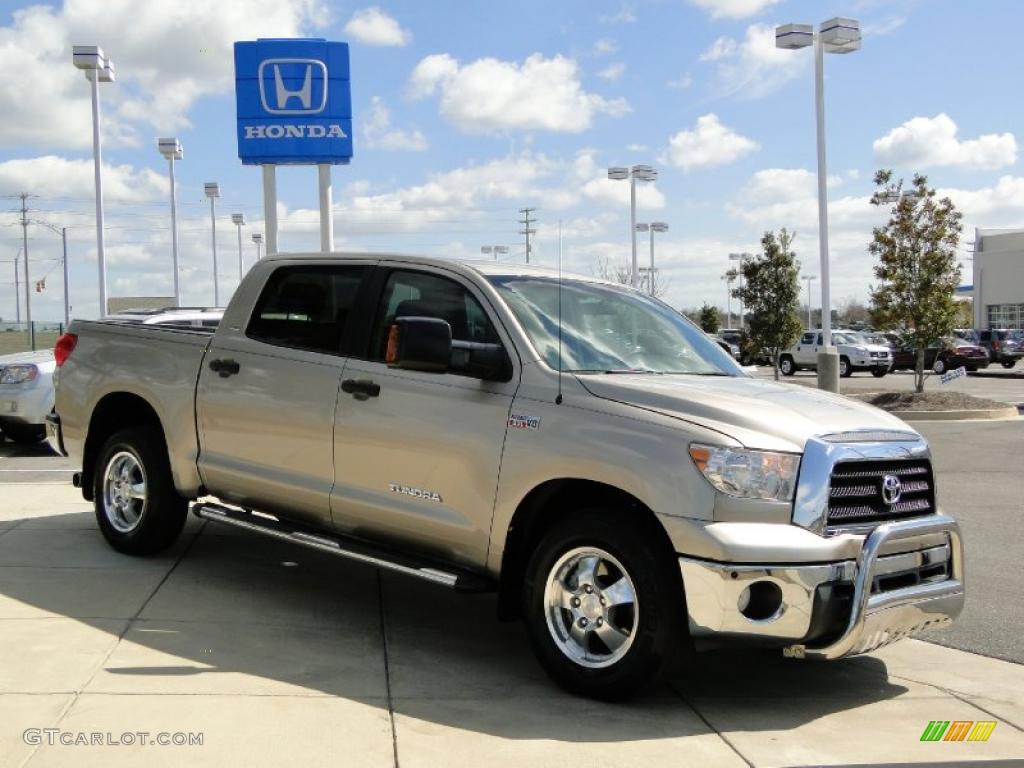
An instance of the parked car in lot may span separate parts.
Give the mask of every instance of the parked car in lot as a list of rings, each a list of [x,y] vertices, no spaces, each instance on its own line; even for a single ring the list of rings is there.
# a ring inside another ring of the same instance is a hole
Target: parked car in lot
[[[940,375],[948,371],[962,367],[971,372],[989,367],[989,354],[984,348],[954,336],[934,342],[925,349],[924,367]],[[916,348],[910,344],[905,344],[894,352],[893,370],[915,370],[917,357]]]
[[[737,642],[778,647],[791,657],[841,658],[951,622],[964,600],[962,548],[958,525],[938,508],[928,444],[896,416],[839,395],[753,378],[682,315],[631,287],[524,266],[407,256],[273,255],[258,262],[241,283],[216,330],[77,320],[57,344],[57,406],[48,423],[48,440],[81,467],[74,480],[95,507],[98,527],[114,549],[137,556],[162,551],[179,537],[189,508],[213,524],[239,527],[454,589],[496,592],[499,616],[524,619],[537,658],[550,675],[570,691],[602,698],[622,698],[651,680],[683,646]]]
[[[45,419],[54,407],[54,391],[52,379],[56,365],[52,349],[0,356],[0,432],[14,442],[22,444],[38,443],[45,438]]]
[[[832,339],[839,355],[839,371],[841,377],[849,377],[856,371],[869,371],[877,378],[885,376],[890,369],[892,362],[892,353],[890,347],[886,345],[871,343],[857,332],[837,330],[832,332]],[[818,331],[809,331],[804,333],[796,343],[780,355],[779,363],[781,372],[789,377],[802,368],[815,370],[817,366],[817,354],[823,343],[822,333]]]
[[[988,351],[991,361],[1000,364],[1005,368],[1013,368],[1024,355],[1024,331],[1012,329],[993,329],[978,331],[978,343]]]

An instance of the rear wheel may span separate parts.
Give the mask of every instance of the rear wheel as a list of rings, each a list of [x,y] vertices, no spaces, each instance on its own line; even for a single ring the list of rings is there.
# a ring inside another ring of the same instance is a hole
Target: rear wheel
[[[844,355],[840,357],[839,370],[840,376],[844,378],[852,376],[853,370],[849,358]]]
[[[1016,360],[1005,360],[1000,364],[1006,369],[1010,369],[1014,367],[1016,363]]]
[[[621,517],[608,510],[591,510],[574,515],[554,527],[539,543],[527,567],[523,590],[524,616],[535,653],[548,674],[569,692],[606,700],[622,699],[645,686],[666,667],[685,641],[685,607],[678,565],[661,549],[643,527],[623,524]]]
[[[942,375],[946,372],[947,368],[946,362],[941,358],[937,357],[933,364],[933,372],[938,375]]]
[[[45,439],[45,427],[37,425],[8,423],[2,426],[2,433],[15,443],[29,445],[38,443]]]
[[[785,355],[780,358],[779,368],[783,375],[792,376],[798,370],[793,359],[790,355]]]
[[[102,533],[113,548],[126,554],[147,555],[161,551],[176,541],[185,523],[188,505],[187,500],[178,495],[174,487],[164,441],[157,430],[142,428],[129,428],[116,433],[108,439],[100,451],[93,480],[96,517]]]

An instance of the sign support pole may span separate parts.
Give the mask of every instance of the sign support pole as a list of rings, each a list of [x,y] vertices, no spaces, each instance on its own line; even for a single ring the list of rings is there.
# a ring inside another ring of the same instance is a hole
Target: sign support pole
[[[334,238],[332,205],[331,164],[322,163],[317,166],[318,170],[321,252],[334,252]]]
[[[276,188],[276,164],[262,164],[264,213],[266,252],[268,256],[278,252],[277,193]]]

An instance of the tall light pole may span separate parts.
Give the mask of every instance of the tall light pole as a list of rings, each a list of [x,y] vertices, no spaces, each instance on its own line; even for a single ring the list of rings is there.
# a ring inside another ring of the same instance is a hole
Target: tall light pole
[[[608,178],[612,180],[630,180],[630,224],[632,256],[631,261],[631,285],[636,288],[639,284],[639,274],[637,254],[636,229],[636,181],[654,182],[659,174],[654,168],[648,165],[635,165],[630,168],[622,167],[612,167],[608,169]]]
[[[263,241],[263,237],[262,233],[253,233],[251,236],[252,241],[256,246],[256,261],[258,262],[261,258],[261,250]]]
[[[731,284],[736,277],[727,271],[721,278],[726,281],[727,285],[727,328],[732,328],[731,305]]]
[[[101,48],[97,46],[73,46],[73,64],[84,72],[91,85],[92,119],[93,139],[97,253],[99,277],[99,290],[100,316],[107,314],[107,282],[105,258],[104,215],[103,208],[102,165],[100,127],[100,108],[98,94],[98,82],[113,82],[115,78],[114,66],[111,60],[105,56]]]
[[[813,330],[812,323],[811,291],[811,282],[816,279],[816,276],[812,276],[808,275],[801,278],[807,282],[807,330],[809,331]]]
[[[158,150],[168,160],[169,172],[172,248],[173,288],[174,288],[175,306],[181,306],[180,281],[178,263],[178,249],[176,207],[175,178],[174,170],[176,161],[183,158],[183,150],[179,141],[174,137],[158,139]]]
[[[817,176],[819,219],[819,239],[823,346],[819,348],[817,363],[818,388],[838,393],[839,387],[839,360],[836,348],[832,345],[828,235],[826,146],[825,139],[824,82],[823,65],[825,52],[844,54],[858,50],[861,46],[861,34],[858,21],[852,19],[836,17],[821,24],[816,32],[811,24],[786,24],[776,28],[776,47],[783,49],[798,49],[813,46],[815,58],[815,81],[817,156]]]
[[[485,246],[481,246],[481,253],[485,255],[489,255],[493,253],[495,261],[499,259],[499,255],[505,255],[509,253],[509,247],[501,245],[487,245]]]
[[[752,254],[745,252],[741,253],[730,253],[727,258],[731,261],[738,261],[737,268],[737,273],[739,280],[741,292],[744,284],[742,266],[745,259],[752,258]],[[739,309],[740,329],[743,330],[745,326],[744,307],[742,296],[739,300]]]
[[[242,239],[241,228],[246,224],[244,214],[236,213],[232,215],[232,223],[236,225],[237,229],[238,243],[238,255],[239,277],[240,283],[244,275],[242,244]]]
[[[653,222],[649,224],[645,223],[639,223],[635,224],[635,232],[649,232],[649,252],[650,260],[648,270],[648,292],[651,296],[655,296],[655,278],[656,272],[655,268],[654,243],[654,237],[655,233],[663,233],[668,231],[669,227],[667,223],[661,222]]]
[[[213,263],[214,307],[220,307],[218,273],[215,201],[221,194],[219,184],[215,182],[206,182],[204,185],[204,192],[210,203],[211,223],[211,240]]]

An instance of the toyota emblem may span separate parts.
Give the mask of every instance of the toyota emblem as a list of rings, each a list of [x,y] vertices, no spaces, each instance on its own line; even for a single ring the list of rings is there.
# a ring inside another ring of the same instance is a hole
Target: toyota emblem
[[[902,491],[902,485],[900,480],[896,475],[888,474],[883,477],[881,491],[883,500],[887,505],[892,506],[896,504],[900,499]]]

